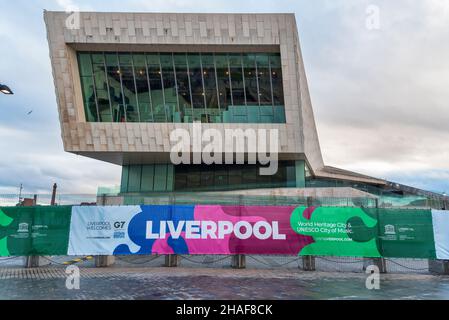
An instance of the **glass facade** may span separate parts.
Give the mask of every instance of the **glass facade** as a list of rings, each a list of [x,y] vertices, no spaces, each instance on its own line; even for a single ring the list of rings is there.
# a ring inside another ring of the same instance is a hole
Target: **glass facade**
[[[122,167],[122,174],[120,192],[123,193],[134,193],[157,192],[168,192],[173,191],[173,187],[174,169],[173,165],[167,164],[159,164],[155,165],[130,165]]]
[[[259,174],[260,165],[182,165],[174,166],[169,164],[155,165],[137,165],[123,166],[121,188],[121,193],[134,193],[157,192],[173,191],[177,192],[218,191],[269,188],[286,188],[303,187],[305,182],[304,177],[304,161],[280,161],[277,173],[274,175],[264,176]]]
[[[205,123],[285,123],[285,114],[281,62],[280,55],[275,53],[150,53],[78,52],[78,58],[86,121],[91,122],[162,122],[191,123],[196,120]]]
[[[276,188],[296,187],[296,182],[295,161],[292,162],[280,162],[278,172],[274,175],[260,175],[259,170],[260,166],[256,165],[183,165],[175,166],[174,191],[219,191],[245,189]]]

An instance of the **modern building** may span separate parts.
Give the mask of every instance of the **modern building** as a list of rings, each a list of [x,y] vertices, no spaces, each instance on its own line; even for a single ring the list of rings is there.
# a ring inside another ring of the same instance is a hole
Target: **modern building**
[[[45,12],[45,16],[64,147],[69,152],[122,166],[121,195],[167,192],[214,192],[238,194],[295,195],[333,197],[375,197],[381,194],[410,194],[439,199],[440,195],[401,186],[379,179],[327,166],[323,162],[294,14],[200,14],[124,13],[82,13],[76,16],[63,12]],[[224,135],[226,129],[277,129],[279,133],[279,169],[275,175],[266,176],[259,174],[258,165],[252,164],[230,165],[173,165],[170,159],[171,144],[170,133],[177,128],[183,128],[192,132],[192,122],[201,122],[203,129],[216,129]]]

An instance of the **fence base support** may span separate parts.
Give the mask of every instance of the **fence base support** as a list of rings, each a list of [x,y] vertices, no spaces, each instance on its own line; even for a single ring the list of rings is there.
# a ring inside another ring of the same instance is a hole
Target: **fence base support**
[[[316,269],[315,257],[313,256],[303,256],[302,258],[303,266],[303,270],[306,271],[315,271]]]
[[[382,274],[388,273],[387,272],[387,267],[385,258],[364,258],[363,266],[363,270],[366,271],[366,268],[371,265],[373,265],[379,268],[379,272]]]
[[[449,275],[449,260],[428,260],[429,266],[429,272],[432,273],[442,275]]]
[[[115,262],[115,257],[113,256],[109,256],[105,255],[107,256],[95,256],[95,266],[98,267],[107,267],[112,266]]]
[[[165,267],[178,267],[179,261],[179,256],[174,254],[169,254],[171,255],[165,255]]]
[[[45,266],[50,264],[50,261],[49,261],[45,259],[41,256],[26,256],[24,260],[24,267],[27,268],[35,268]]]
[[[239,255],[233,255],[232,258],[232,265],[231,263],[232,268],[237,269],[242,269],[246,268],[246,256],[241,254],[237,254]]]

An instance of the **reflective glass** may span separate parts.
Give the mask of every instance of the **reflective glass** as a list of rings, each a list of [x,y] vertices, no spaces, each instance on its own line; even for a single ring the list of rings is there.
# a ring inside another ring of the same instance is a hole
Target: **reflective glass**
[[[272,80],[273,94],[273,103],[275,106],[284,105],[284,98],[282,78],[282,69],[280,57],[279,55],[270,55],[271,76]]]
[[[219,97],[220,107],[223,112],[227,110],[229,105],[232,105],[232,98],[230,84],[230,75],[229,70],[228,59],[227,54],[215,54],[215,60],[217,72],[218,91]],[[227,113],[223,113],[223,116],[227,115]],[[223,122],[227,122],[224,120],[223,118]]]
[[[90,122],[98,122],[98,114],[95,95],[94,83],[92,67],[91,55],[88,53],[79,53],[78,57],[79,61],[79,68],[81,84],[84,104],[86,120]]]
[[[178,122],[191,123],[196,120],[205,123],[285,123],[285,114],[281,59],[279,54],[267,53],[150,53],[78,52],[80,78],[87,122]]]
[[[112,122],[125,122],[125,109],[123,103],[123,98],[121,94],[122,90],[121,88],[120,69],[118,63],[118,57],[116,53],[106,53],[105,56],[106,69],[107,73],[109,89],[109,93],[112,110]]]
[[[103,53],[96,53],[92,55],[92,64],[93,68],[95,85],[97,104],[98,105],[99,119],[100,122],[112,122],[112,118],[110,100],[107,81],[108,82],[107,74],[105,68],[105,62]]]
[[[85,108],[86,117],[87,121],[93,122],[97,122],[98,120],[98,116],[96,103],[95,96],[93,80],[92,76],[87,76],[89,77],[81,77],[81,83],[83,92],[83,96]]]
[[[207,112],[206,110],[207,118],[207,122],[212,123],[222,123],[221,116],[219,106],[219,101],[217,95],[217,87],[214,58],[214,54],[202,54],[201,56],[203,71],[204,86],[205,88],[206,102]]]
[[[146,59],[144,54],[133,54],[133,62],[135,74],[137,93],[138,108],[141,122],[154,122],[150,98],[151,98],[150,94],[148,77],[146,63]]]
[[[245,80],[245,93],[247,105],[259,105],[258,90],[256,63],[256,54],[244,54],[243,57],[244,74]]]
[[[131,54],[120,54],[119,57],[120,74],[122,83],[122,89],[121,98],[122,98],[125,111],[125,116],[126,122],[140,122],[137,106],[137,101],[136,86],[134,77],[134,73]]]
[[[205,96],[203,84],[203,79],[201,63],[200,56],[199,54],[192,54],[187,54],[190,80],[192,96],[193,108],[193,120],[196,121],[207,122],[205,118]]]
[[[160,61],[159,54],[155,53],[156,54],[147,54],[147,60],[148,72],[150,83],[151,94],[151,98],[153,110],[154,122],[168,122],[165,106],[164,99],[164,92],[162,83]]]
[[[269,58],[267,55],[257,54],[256,60],[257,64],[258,83],[259,89],[259,95],[260,105],[264,106],[265,105],[272,105],[271,84],[270,70],[269,63]]]
[[[187,64],[187,58],[185,53],[174,53],[174,59],[177,85],[178,93],[178,99],[179,109],[180,115],[179,115],[181,122],[190,123],[193,115],[192,108],[192,102],[191,98],[189,80]]]
[[[160,57],[162,72],[163,87],[164,89],[165,106],[168,122],[173,122],[174,117],[175,118],[180,122],[177,91],[175,77],[174,69],[173,56],[171,53],[161,53]]]
[[[80,76],[90,76],[93,74],[92,69],[91,55],[88,53],[79,53],[78,57],[79,61],[79,64]]]
[[[280,161],[277,173],[274,175],[263,176],[259,174],[260,165],[183,165],[175,166],[175,191],[216,191],[278,187],[295,187],[296,183],[294,174],[295,169],[295,165],[294,161]]]
[[[234,106],[240,106],[245,105],[245,100],[244,83],[242,71],[242,58],[241,54],[229,54],[229,60],[231,80],[232,91],[233,103]]]

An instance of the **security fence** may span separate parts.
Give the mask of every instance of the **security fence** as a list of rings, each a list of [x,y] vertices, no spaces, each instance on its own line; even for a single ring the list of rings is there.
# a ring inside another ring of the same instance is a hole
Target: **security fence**
[[[129,193],[125,194],[113,193],[87,194],[56,194],[56,205],[143,205],[158,204],[162,205],[175,204],[206,204],[229,205],[298,205],[329,206],[364,207],[426,209],[449,209],[449,197],[443,196],[436,198],[420,196],[389,196],[355,197],[320,197],[290,196],[272,195],[268,196],[240,195],[212,192],[176,192],[176,193],[164,192],[160,193],[155,192],[147,194],[135,194]],[[51,194],[31,194],[0,194],[0,206],[15,206],[27,199],[32,200],[36,199],[36,205],[50,205],[52,196]]]
[[[449,198],[442,197],[438,199],[419,196],[400,196],[396,197],[388,196],[356,197],[326,197],[300,196],[262,195],[258,196],[252,195],[239,195],[220,193],[178,193],[126,194],[122,195],[104,194],[98,195],[97,202],[102,205],[114,204],[137,205],[144,205],[157,204],[161,205],[176,204],[206,204],[229,205],[292,205],[327,206],[364,207],[395,208],[438,209],[449,208]]]
[[[371,259],[367,259],[350,257],[315,257],[315,271],[320,272],[338,272],[365,273],[367,266],[374,264]],[[282,256],[250,255],[246,255],[246,269],[256,269],[301,270],[305,271],[302,257]],[[182,255],[178,257],[178,268],[201,268],[228,269],[232,267],[232,255]],[[429,260],[425,259],[412,259],[386,258],[386,273],[397,274],[431,274],[429,267]],[[166,260],[164,255],[145,255],[143,256],[115,256],[115,262],[109,267],[114,268],[157,268],[166,266]],[[69,265],[69,261],[81,268],[95,268],[95,260],[82,260],[83,257],[55,256],[46,256],[42,258],[42,267],[46,267],[63,268]],[[10,257],[8,258],[0,258],[0,269],[16,269],[23,268],[26,261],[26,257]],[[78,258],[83,261],[76,263],[72,261]]]
[[[371,209],[386,207],[387,208],[403,209],[403,214],[407,215],[407,209],[432,209],[440,209],[447,208],[447,202],[431,200],[425,201],[406,201],[396,202],[396,206],[378,197],[368,198],[303,197],[271,196],[249,196],[200,193],[160,193],[162,194],[140,195],[60,195],[55,198],[58,205],[115,205],[119,204],[134,205],[195,205],[255,206],[349,207]],[[379,263],[378,259],[383,259],[384,271],[391,273],[429,273],[430,267],[434,259],[391,258],[393,257],[381,258],[345,257],[323,256],[318,255],[313,258],[314,262],[313,270],[325,272],[365,272],[367,266]],[[245,254],[245,268],[256,269],[290,269],[311,270],[305,265],[304,256],[270,255]],[[232,255],[196,255],[178,254],[176,266],[183,268],[230,268],[234,264]],[[114,267],[162,267],[167,265],[166,255],[115,255]],[[23,194],[19,202],[17,195],[0,195],[0,207],[8,207],[15,206],[26,198],[38,200],[34,203],[39,206],[50,204],[51,194],[40,195]],[[72,256],[43,256],[43,264],[55,267],[66,266],[69,260],[73,260]],[[1,257],[0,262],[0,268],[11,268],[24,266],[25,257]],[[94,260],[83,260],[78,264],[82,267],[95,267]]]

